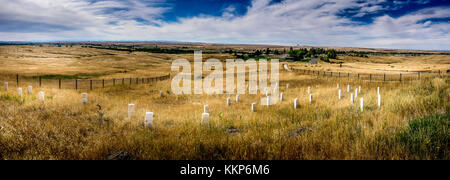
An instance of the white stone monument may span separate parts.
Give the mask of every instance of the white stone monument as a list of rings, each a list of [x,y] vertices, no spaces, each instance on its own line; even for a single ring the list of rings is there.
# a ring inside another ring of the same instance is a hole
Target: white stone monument
[[[128,117],[130,118],[134,117],[135,113],[135,104],[129,104],[128,107]]]
[[[151,128],[153,127],[153,123],[154,113],[152,112],[146,112],[145,121],[145,123],[146,127]]]

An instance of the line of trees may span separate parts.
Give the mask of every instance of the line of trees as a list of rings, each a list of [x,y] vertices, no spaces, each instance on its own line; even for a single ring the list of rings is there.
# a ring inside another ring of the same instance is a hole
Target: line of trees
[[[306,58],[318,58],[320,55],[321,60],[323,60],[327,62],[329,62],[330,59],[337,59],[337,57],[338,51],[331,49],[326,50],[322,48],[317,48],[305,49],[307,48],[301,49],[295,49],[295,50],[291,47],[289,51],[289,57],[293,58],[296,61],[300,61]]]

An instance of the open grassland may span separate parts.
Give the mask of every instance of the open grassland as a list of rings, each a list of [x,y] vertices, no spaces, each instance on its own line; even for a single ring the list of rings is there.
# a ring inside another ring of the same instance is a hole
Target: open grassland
[[[153,76],[166,75],[170,70],[171,61],[178,59],[186,59],[193,62],[193,54],[160,54],[154,53],[118,51],[90,48],[83,48],[78,46],[70,47],[48,47],[26,46],[0,46],[0,75],[18,74],[26,76],[47,75],[65,75],[69,77],[90,78],[98,79],[120,77]],[[401,56],[371,56],[367,58],[344,56],[332,61],[336,63],[343,62],[342,68],[337,64],[322,63],[318,65],[309,65],[305,63],[289,63],[293,67],[298,67],[324,71],[345,72],[383,73],[416,72],[423,72],[438,71],[445,72],[450,69],[450,56],[442,55],[426,55],[409,57]],[[231,54],[204,54],[203,59],[215,58],[224,61],[227,59],[236,59]]]
[[[302,75],[300,73],[280,71],[280,91],[285,93],[285,100],[280,104],[269,107],[258,105],[255,113],[250,112],[250,103],[259,102],[264,95],[241,95],[239,104],[233,101],[231,106],[226,106],[226,98],[235,96],[225,95],[175,95],[170,93],[170,81],[154,82],[150,84],[131,85],[122,85],[89,91],[88,104],[84,106],[81,101],[81,93],[86,91],[62,90],[51,88],[35,88],[33,95],[25,92],[22,98],[18,97],[16,89],[12,84],[8,92],[0,89],[0,159],[107,159],[109,155],[119,151],[128,152],[130,159],[136,159],[217,160],[315,159],[449,159],[449,111],[450,93],[448,77],[427,79],[411,82],[372,82]],[[96,49],[45,48],[33,47],[32,50],[41,49],[46,53],[25,53],[20,59],[11,54],[5,59],[0,60],[2,73],[19,73],[27,70],[32,74],[105,74],[96,78],[131,76],[162,75],[169,73],[171,60],[176,59],[176,55],[134,54]],[[210,105],[211,123],[207,126],[199,125],[205,104]],[[155,112],[154,129],[148,129],[143,126],[145,112]],[[346,92],[347,84],[351,85],[352,93],[359,85],[363,89],[353,105],[350,101],[350,93]],[[136,104],[136,117],[127,118],[127,106],[131,103]],[[39,59],[32,58],[33,54],[37,54],[55,64],[48,67]],[[37,101],[37,92],[43,90],[47,95],[44,103]],[[381,87],[382,107],[377,107],[377,87]],[[293,108],[293,98],[300,98],[300,106],[297,110]],[[363,113],[359,108],[359,100],[363,96],[365,105]],[[337,83],[342,88],[343,96],[339,101]],[[309,103],[308,86],[314,97],[313,103]],[[91,57],[74,58],[82,53],[91,54]],[[57,57],[56,53],[69,54],[67,58]],[[192,59],[192,55],[180,55],[187,59]],[[425,62],[431,66],[440,61]],[[211,56],[224,60],[219,54]],[[20,65],[19,62],[27,62],[31,65]],[[380,62],[368,62],[368,64],[384,64]],[[166,93],[160,97],[160,90]],[[70,62],[76,65],[63,65]],[[97,104],[103,106],[101,111]],[[86,63],[90,63],[89,69]]]
[[[130,53],[126,51],[118,51],[89,48],[84,48],[76,46],[72,47],[46,47],[24,46],[0,46],[0,75],[10,75],[19,74],[23,76],[34,76],[53,75],[71,78],[75,77],[96,79],[109,78],[138,77],[150,77],[166,75],[170,72],[170,66],[173,60],[180,59],[185,59],[193,61],[193,54],[160,54],[140,52],[136,52]],[[216,58],[222,60],[235,58],[227,54],[204,54],[203,59]]]
[[[450,69],[450,56],[446,55],[427,55],[425,56],[413,56],[409,57],[401,56],[371,56],[368,58],[357,57],[347,56],[340,57],[336,60],[331,60],[336,64],[324,63],[318,65],[298,64],[294,64],[293,68],[294,67],[299,67],[297,68],[325,71],[329,71],[347,73],[362,73],[385,74],[397,74],[401,73],[405,74],[417,72],[439,72],[437,71],[445,72]],[[342,67],[337,63],[343,63]]]

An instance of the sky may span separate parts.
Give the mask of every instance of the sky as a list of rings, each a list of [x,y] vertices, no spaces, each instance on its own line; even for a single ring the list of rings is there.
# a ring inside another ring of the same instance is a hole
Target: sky
[[[0,41],[161,41],[242,44],[300,45],[378,48],[435,50],[450,50],[450,0],[444,0],[0,0]]]

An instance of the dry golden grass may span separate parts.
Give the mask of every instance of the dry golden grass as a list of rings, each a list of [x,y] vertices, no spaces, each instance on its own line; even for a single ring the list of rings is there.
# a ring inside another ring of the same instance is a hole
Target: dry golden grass
[[[47,47],[25,46],[0,46],[0,74],[20,74],[25,76],[55,74],[59,75],[90,74],[95,74],[97,79],[106,78],[112,78],[133,77],[140,76],[144,77],[151,76],[166,75],[170,70],[170,65],[173,60],[180,59],[185,59],[193,61],[193,54],[187,54],[178,55],[137,52],[132,53],[117,51],[77,47]],[[320,63],[322,64],[313,66],[304,63],[291,63],[292,67],[298,67],[326,71],[342,72],[379,73],[419,72],[427,72],[440,70],[444,72],[450,69],[450,56],[440,55],[428,55],[426,56],[415,56],[411,57],[397,56],[372,56],[368,58],[364,58],[345,56],[335,61],[344,63],[342,68],[337,64]],[[203,59],[216,58],[220,60],[233,59],[235,58],[228,54],[205,54]]]
[[[398,56],[370,56],[369,58],[353,57],[349,56],[339,57],[339,60],[333,60],[333,62],[342,62],[343,64],[341,68],[339,64],[320,63],[319,65],[310,65],[305,63],[300,65],[296,63],[292,64],[294,68],[295,67],[303,69],[338,72],[349,73],[354,73],[393,74],[397,74],[401,73],[406,74],[412,72],[436,72],[440,70],[441,72],[445,72],[450,69],[450,56],[442,55],[429,55],[425,56],[414,56],[410,57]]]
[[[129,53],[127,52],[77,47],[79,46],[69,47],[47,47],[25,46],[0,46],[0,74],[6,75],[11,74],[19,74],[25,76],[48,75],[48,74],[59,75],[73,75],[77,74],[92,75],[97,75],[95,79],[110,78],[135,77],[152,77],[166,75],[170,72],[170,67],[172,60],[181,59],[185,59],[193,61],[193,55],[189,54],[175,55],[138,52]],[[215,58],[223,60],[233,58],[232,56],[225,54],[206,54],[203,59]]]
[[[413,119],[434,114],[447,114],[450,107],[448,103],[450,99],[449,78],[440,78],[426,79],[416,83],[349,81],[342,79],[318,77],[289,72],[280,71],[280,90],[286,94],[286,100],[280,104],[269,107],[258,105],[255,113],[250,113],[250,103],[259,102],[263,95],[241,95],[241,102],[226,106],[226,98],[235,96],[223,95],[177,95],[165,93],[165,97],[159,97],[159,90],[170,91],[170,80],[149,84],[117,86],[89,91],[89,102],[86,106],[81,103],[81,93],[86,91],[62,90],[51,88],[35,88],[32,95],[26,95],[22,98],[17,97],[16,88],[12,84],[8,92],[0,89],[0,159],[106,159],[109,154],[119,151],[126,151],[135,159],[209,160],[214,159],[240,160],[305,159],[449,159],[448,130],[444,129],[445,138],[437,146],[426,144],[418,145],[430,147],[429,151],[415,152],[409,143],[398,136],[408,129],[409,124]],[[67,59],[92,63],[97,69],[86,70],[84,63],[74,67],[66,66],[74,73],[113,72],[105,77],[113,77],[117,75],[115,66],[121,66],[135,56],[116,52],[109,53],[119,53],[111,58],[124,60],[98,62],[98,57],[90,60],[73,58]],[[135,60],[148,65],[145,69],[129,62],[127,69],[134,65],[135,70],[128,72],[134,75],[145,75],[145,70],[153,70],[158,73],[167,74],[170,65],[163,55],[142,54],[147,60]],[[365,112],[359,112],[359,97],[355,104],[351,104],[349,94],[345,92],[347,83],[352,85],[352,92],[356,86],[362,86],[362,92],[359,96],[365,99]],[[32,73],[43,74],[51,71],[44,65],[39,65],[40,60],[29,58],[33,65],[20,66],[25,69],[38,68]],[[210,105],[211,121],[209,126],[200,126],[201,115],[205,104]],[[149,129],[142,127],[145,112],[155,112],[154,129]],[[10,73],[18,73],[13,61],[20,62],[24,60],[9,60],[3,63],[9,67],[0,71]],[[136,118],[127,118],[127,105],[131,103],[136,104]],[[41,90],[46,92],[46,100],[43,104],[36,99],[37,92]],[[381,87],[382,99],[382,109],[377,108],[377,87]],[[315,101],[309,105],[307,89],[310,85]],[[293,98],[300,98],[300,109],[293,109]],[[344,92],[342,100],[337,99],[338,83]],[[64,54],[86,52],[81,48],[76,52],[67,48]],[[105,50],[89,50],[89,54],[104,53]],[[97,104],[103,106],[101,119],[99,114]],[[58,74],[67,72],[62,68],[56,68]],[[61,52],[49,47],[46,51]],[[56,58],[55,63],[61,65],[61,59]],[[229,129],[237,130],[237,133],[228,133]],[[290,88],[286,89],[286,83],[290,83]],[[445,121],[448,127],[448,117]],[[162,56],[159,60],[155,56]]]

